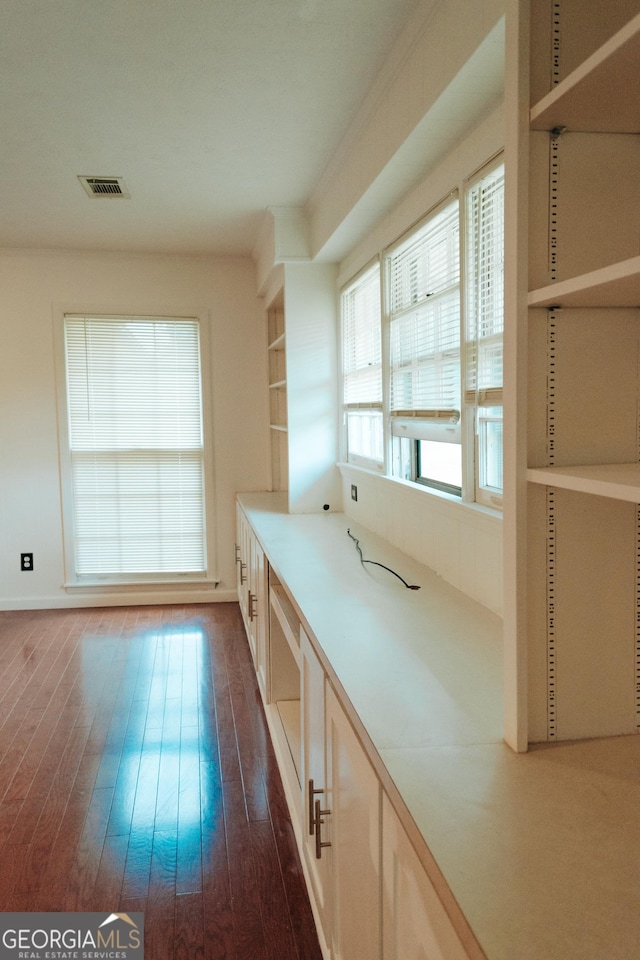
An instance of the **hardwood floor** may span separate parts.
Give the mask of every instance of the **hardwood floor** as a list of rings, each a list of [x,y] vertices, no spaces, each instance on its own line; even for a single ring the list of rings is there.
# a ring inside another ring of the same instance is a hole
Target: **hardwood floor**
[[[321,956],[279,774],[274,760],[239,610],[235,603],[210,605],[0,613],[0,911],[54,911],[145,912],[145,960],[320,960]]]

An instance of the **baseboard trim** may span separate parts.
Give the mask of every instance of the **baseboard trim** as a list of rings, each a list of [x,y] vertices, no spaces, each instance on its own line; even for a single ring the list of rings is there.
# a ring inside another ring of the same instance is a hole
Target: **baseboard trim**
[[[142,591],[138,593],[128,592],[95,592],[72,596],[48,596],[9,598],[0,599],[0,611],[91,608],[99,607],[213,603],[238,601],[236,590],[211,588],[207,590],[168,590],[160,592]]]

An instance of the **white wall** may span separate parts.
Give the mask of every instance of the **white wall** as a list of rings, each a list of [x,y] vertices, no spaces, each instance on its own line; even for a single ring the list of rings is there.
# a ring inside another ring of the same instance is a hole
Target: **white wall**
[[[288,421],[289,511],[293,513],[321,512],[325,503],[333,510],[341,510],[341,484],[335,465],[338,451],[336,439],[337,432],[338,404],[336,331],[336,267],[325,264],[292,263],[285,265],[285,294]]]
[[[235,569],[233,559],[236,490],[267,489],[269,457],[267,420],[264,316],[257,298],[254,263],[247,259],[148,257],[113,254],[3,250],[0,256],[0,608],[10,609],[87,605],[121,602],[169,602],[201,598],[202,594],[165,589],[159,594],[145,588],[107,596],[93,594],[69,596],[64,589],[63,549],[54,356],[54,325],[63,310],[90,310],[95,312],[199,315],[209,326],[210,358],[202,358],[211,368],[215,483],[215,548],[220,585],[210,599],[232,599],[235,594]],[[34,572],[19,572],[20,552],[34,552]]]
[[[345,513],[410,556],[429,567],[468,596],[478,601],[499,615],[502,611],[502,522],[486,510],[458,502],[452,497],[433,495],[411,483],[389,479],[344,463],[340,468],[343,481],[343,498]],[[357,486],[357,502],[351,499],[351,484]]]

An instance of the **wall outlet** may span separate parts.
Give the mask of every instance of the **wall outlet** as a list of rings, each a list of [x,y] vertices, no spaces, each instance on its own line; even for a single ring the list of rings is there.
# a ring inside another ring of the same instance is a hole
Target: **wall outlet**
[[[21,571],[33,571],[33,553],[20,553],[20,567]]]
[[[357,485],[353,484],[351,484],[351,498],[354,502],[358,500],[358,496]]]

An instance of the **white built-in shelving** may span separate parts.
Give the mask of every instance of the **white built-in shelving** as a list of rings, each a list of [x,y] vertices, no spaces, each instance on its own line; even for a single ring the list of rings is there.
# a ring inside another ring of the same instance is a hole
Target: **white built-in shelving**
[[[622,464],[604,464],[563,467],[529,468],[527,475],[529,481],[573,491],[635,503],[640,502],[640,463],[624,463]]]
[[[268,342],[267,348],[268,364],[269,406],[270,414],[272,490],[281,491],[288,489],[288,443],[287,439],[288,425],[286,359],[286,343],[284,301],[283,293],[281,290],[267,309],[267,320]]]
[[[635,256],[626,260],[603,267],[582,275],[548,285],[529,292],[528,303],[530,307],[549,307],[554,305],[561,307],[637,307],[640,303],[640,256]]]
[[[270,604],[279,623],[294,660],[299,668],[300,664],[300,637],[299,633],[300,621],[284,589],[272,575],[270,587]]]
[[[337,372],[335,359],[336,269],[334,264],[300,261],[281,264],[274,269],[265,294],[265,305],[267,334],[265,346],[267,365],[271,470],[270,489],[274,492],[286,492],[289,509],[293,512],[314,512],[328,508],[335,509],[341,495],[340,479],[335,467],[337,456]]]
[[[530,109],[531,128],[535,130],[549,130],[560,127],[585,132],[606,132],[637,133],[640,128],[640,115],[637,92],[640,87],[640,14],[638,14],[563,79],[545,96]],[[559,45],[562,45],[562,10],[560,5]],[[585,17],[590,16],[589,4],[585,4]],[[600,10],[595,13],[601,17],[605,10],[600,3]]]
[[[530,36],[529,69],[530,94],[528,188],[520,210],[528,225],[527,405],[519,427],[528,439],[526,534],[517,548],[526,572],[526,590],[518,594],[521,612],[516,629],[523,632],[527,674],[519,680],[529,705],[520,715],[529,741],[570,739],[632,733],[640,729],[640,404],[640,140],[640,96],[640,0],[533,0],[520,6],[520,15],[530,19],[521,36]]]

